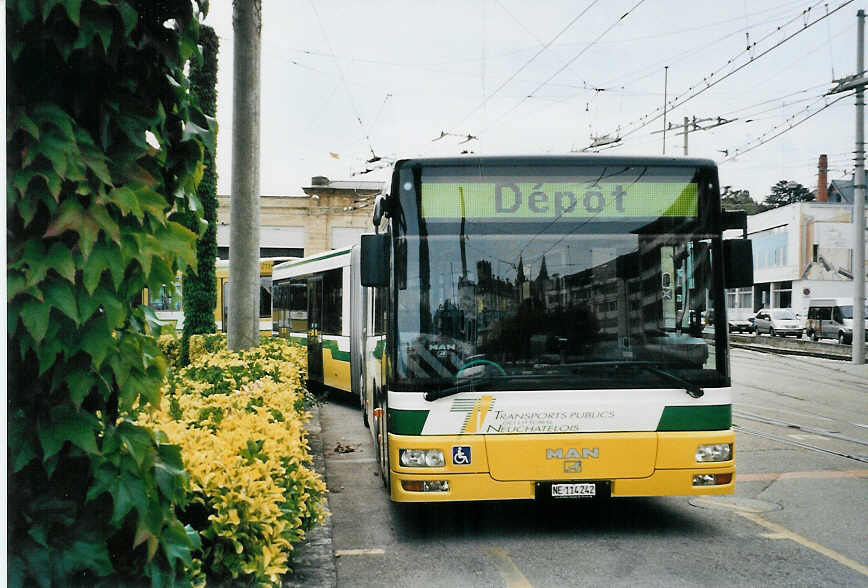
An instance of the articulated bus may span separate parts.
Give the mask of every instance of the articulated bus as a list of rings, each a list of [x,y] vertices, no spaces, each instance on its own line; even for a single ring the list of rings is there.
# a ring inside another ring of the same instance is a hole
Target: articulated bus
[[[351,278],[351,250],[348,248],[320,253],[303,259],[275,265],[272,271],[272,326],[274,335],[288,337],[308,348],[308,366],[307,385],[310,391],[317,394],[330,390],[351,392],[350,362]]]
[[[342,294],[330,304],[357,313],[329,326],[333,337],[349,335],[359,365],[350,387],[360,395],[364,421],[370,425],[383,479],[395,502],[729,494],[735,489],[735,456],[724,288],[752,285],[752,259],[749,239],[722,240],[725,228],[747,228],[744,214],[722,212],[716,164],[704,159],[560,156],[556,157],[481,157],[401,160],[395,164],[390,185],[374,206],[374,225],[382,231],[366,235],[329,286],[324,275],[299,286],[299,296],[323,294],[323,317],[290,327],[326,338],[329,288],[339,284]]]

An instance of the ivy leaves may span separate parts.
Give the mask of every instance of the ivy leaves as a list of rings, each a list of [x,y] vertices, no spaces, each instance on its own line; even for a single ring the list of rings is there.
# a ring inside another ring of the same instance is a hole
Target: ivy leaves
[[[149,576],[153,585],[181,582],[199,537],[179,523],[173,508],[185,504],[187,480],[178,448],[146,428],[130,423],[130,417],[147,404],[158,405],[167,365],[153,337],[160,329],[152,312],[138,303],[143,288],[174,282],[175,274],[194,263],[196,234],[175,220],[177,213],[197,215],[201,206],[195,193],[205,152],[213,149],[212,122],[192,104],[184,71],[188,60],[198,61],[199,0],[159,3],[145,0],[9,0],[6,5],[8,74],[7,89],[7,317],[10,366],[8,381],[10,492],[10,584],[128,584]]]

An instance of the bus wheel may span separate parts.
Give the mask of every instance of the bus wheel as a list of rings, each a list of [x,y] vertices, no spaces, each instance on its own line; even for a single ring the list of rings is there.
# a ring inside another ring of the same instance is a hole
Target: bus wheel
[[[843,345],[847,343],[847,340],[844,332],[839,332],[838,339],[838,343]]]
[[[810,336],[811,340],[815,342],[819,341],[819,336],[818,336],[816,331],[811,331]]]

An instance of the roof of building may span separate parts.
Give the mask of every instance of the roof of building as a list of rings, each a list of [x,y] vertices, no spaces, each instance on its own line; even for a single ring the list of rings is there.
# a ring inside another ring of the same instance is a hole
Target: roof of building
[[[332,181],[323,176],[317,176],[312,179],[311,186],[301,188],[307,195],[323,195],[327,194],[332,195],[373,195],[382,192],[384,186],[384,182],[374,181]]]
[[[844,203],[852,204],[854,201],[854,184],[853,180],[832,180],[828,189],[829,202]]]

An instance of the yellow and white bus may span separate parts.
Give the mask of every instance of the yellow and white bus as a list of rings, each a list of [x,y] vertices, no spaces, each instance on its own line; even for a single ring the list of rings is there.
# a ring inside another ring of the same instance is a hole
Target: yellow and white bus
[[[350,303],[351,269],[351,250],[348,248],[324,252],[308,257],[274,266],[272,273],[272,326],[274,335],[287,337],[306,346],[308,350],[308,364],[307,387],[316,394],[330,389],[351,392],[350,349],[350,320],[352,315]]]
[[[171,324],[179,331],[183,328],[184,316],[182,282],[181,274],[178,274],[175,283],[174,294],[170,294],[169,289],[165,286],[155,295],[146,288],[143,291],[143,301],[154,310],[157,318],[166,324]],[[275,258],[261,258],[259,262],[260,270],[259,274],[260,300],[259,304],[260,334],[272,334],[272,269],[274,265],[293,259],[288,257],[277,257]],[[216,278],[216,302],[214,313],[217,330],[227,332],[227,322],[223,318],[228,315],[229,297],[229,260],[216,260],[215,274]]]
[[[273,329],[272,314],[272,273],[274,265],[294,259],[287,257],[276,257],[272,258],[260,258],[259,263],[260,268],[259,275],[259,330],[261,334],[271,334]],[[229,314],[229,283],[230,277],[229,260],[216,260],[216,278],[217,300],[215,311],[216,328],[226,334],[228,323],[225,319]]]
[[[713,161],[700,159],[563,156],[557,157],[485,157],[403,160],[395,164],[389,190],[375,205],[374,226],[386,226],[379,234],[365,235],[354,251],[352,309],[353,358],[359,357],[357,390],[371,431],[385,485],[394,501],[445,501],[727,494],[735,489],[735,455],[724,288],[753,284],[750,240],[722,240],[726,228],[747,228],[744,215],[721,211],[717,170]],[[343,269],[341,284],[346,294],[349,276]],[[702,325],[701,315],[714,316],[712,325]]]

